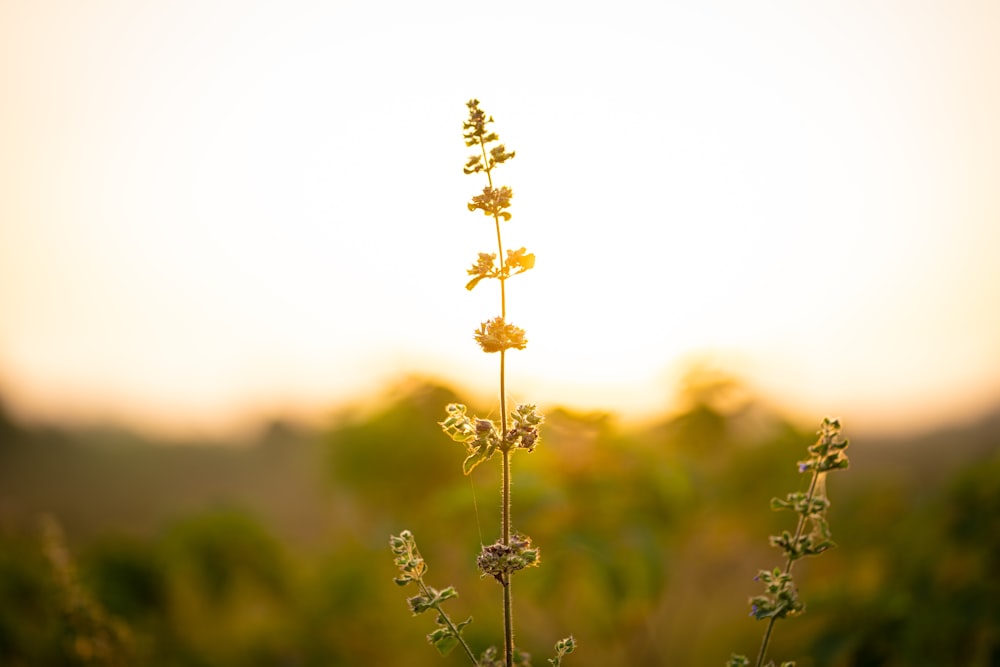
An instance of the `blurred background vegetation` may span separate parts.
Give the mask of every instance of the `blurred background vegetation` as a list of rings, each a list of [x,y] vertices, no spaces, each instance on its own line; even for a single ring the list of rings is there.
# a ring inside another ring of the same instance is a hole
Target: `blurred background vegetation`
[[[427,381],[404,381],[378,405],[341,412],[319,431],[275,420],[251,442],[159,443],[119,430],[23,426],[0,411],[0,664],[9,666],[86,665],[214,666],[463,665],[460,651],[442,659],[425,641],[434,619],[409,616],[405,590],[394,586],[388,535],[411,529],[429,565],[429,583],[459,588],[453,616],[475,616],[466,634],[476,651],[500,642],[499,586],[478,576],[473,563],[481,543],[497,539],[499,504],[496,465],[481,466],[470,479],[461,475],[462,450],[436,427],[454,391]],[[731,652],[755,653],[764,626],[748,617],[756,570],[779,565],[779,552],[767,546],[767,536],[787,527],[792,515],[768,510],[769,499],[803,486],[796,467],[819,424],[794,423],[761,403],[730,378],[706,374],[687,382],[682,410],[651,425],[623,427],[612,415],[549,409],[540,448],[514,461],[514,524],[542,548],[542,565],[514,578],[516,641],[543,666],[555,640],[572,632],[581,646],[567,665],[723,665]],[[778,624],[771,655],[806,666],[1000,666],[1000,410],[975,422],[908,438],[866,437],[844,423],[852,469],[829,479],[830,520],[839,548],[796,569],[807,614]]]

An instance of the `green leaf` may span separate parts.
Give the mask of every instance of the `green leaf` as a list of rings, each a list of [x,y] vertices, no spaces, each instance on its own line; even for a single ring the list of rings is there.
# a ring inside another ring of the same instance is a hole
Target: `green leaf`
[[[554,667],[561,667],[563,657],[573,652],[576,648],[574,636],[570,636],[558,641],[555,646],[556,656],[547,660]]]
[[[457,598],[458,594],[454,587],[449,586],[445,589],[441,590],[434,599],[434,603],[438,604],[445,601],[450,599]]]
[[[770,500],[770,508],[775,511],[786,509],[791,509],[792,505],[785,501],[775,497]]]
[[[837,546],[833,541],[825,540],[809,547],[806,551],[806,555],[818,555]]]
[[[482,279],[488,277],[484,275],[478,275],[471,280],[465,285],[466,289],[470,291],[474,289]]]
[[[459,643],[458,638],[447,628],[440,628],[428,635],[428,640],[439,652],[443,656],[447,656]]]
[[[465,475],[469,475],[480,463],[488,459],[488,457],[484,451],[475,451],[467,457],[463,463],[463,471]]]
[[[524,247],[517,250],[508,250],[508,256],[504,263],[504,271],[509,275],[515,275],[527,271],[535,266],[535,255],[531,253],[527,253]]]
[[[420,614],[431,608],[430,606],[431,600],[427,597],[423,595],[416,595],[407,600],[411,610],[414,615]]]

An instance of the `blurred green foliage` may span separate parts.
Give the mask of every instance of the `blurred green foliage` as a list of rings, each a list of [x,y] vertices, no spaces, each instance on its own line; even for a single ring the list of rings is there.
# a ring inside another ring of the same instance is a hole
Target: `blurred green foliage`
[[[479,652],[502,636],[498,587],[476,573],[478,546],[494,541],[499,507],[497,472],[491,464],[462,475],[463,448],[442,435],[437,424],[455,393],[443,387],[413,382],[371,410],[342,414],[322,433],[277,426],[244,446],[167,447],[115,432],[30,430],[0,415],[0,665],[97,665],[68,650],[64,592],[45,552],[37,517],[50,512],[63,527],[77,585],[100,617],[127,627],[133,664],[176,667],[465,664],[458,651],[443,659],[423,640],[433,621],[412,617],[397,586],[387,536],[412,529],[429,564],[428,582],[455,586],[462,597],[449,603],[456,616],[476,618],[464,635]],[[624,428],[611,415],[548,409],[540,447],[520,459],[514,476],[516,525],[541,546],[541,566],[518,574],[515,607],[518,642],[543,665],[553,637],[573,633],[581,646],[566,662],[573,665],[722,665],[731,652],[755,652],[762,626],[746,615],[757,570],[779,565],[780,552],[767,546],[767,536],[783,528],[783,517],[767,508],[770,499],[801,487],[796,465],[815,435],[765,409],[728,377],[702,377],[688,383],[683,410],[652,425]],[[852,442],[852,469],[829,482],[830,520],[840,548],[796,568],[807,615],[785,622],[775,639],[774,653],[796,657],[800,667],[1000,665],[1000,418],[965,428],[897,441],[873,441],[844,427]]]

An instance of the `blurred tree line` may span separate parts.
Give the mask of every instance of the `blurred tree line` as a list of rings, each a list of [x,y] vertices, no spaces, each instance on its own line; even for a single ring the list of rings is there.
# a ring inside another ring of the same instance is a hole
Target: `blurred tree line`
[[[340,414],[320,433],[277,422],[254,443],[169,447],[113,430],[72,431],[21,427],[0,412],[0,664],[12,666],[85,665],[215,666],[460,665],[466,659],[457,652],[443,659],[424,641],[431,620],[410,617],[388,550],[389,533],[412,530],[429,565],[428,582],[459,589],[454,614],[476,618],[465,634],[477,651],[501,640],[500,590],[493,581],[479,578],[473,562],[481,544],[497,539],[499,519],[498,471],[488,464],[463,477],[463,450],[437,428],[453,391],[430,383],[411,381],[379,405]],[[554,638],[574,634],[581,648],[566,660],[572,665],[722,665],[731,652],[755,652],[763,625],[747,617],[757,569],[778,566],[779,553],[767,546],[767,536],[787,528],[787,515],[768,510],[769,499],[802,487],[796,464],[814,438],[814,425],[794,424],[762,406],[730,378],[702,373],[685,386],[683,409],[651,426],[623,428],[610,414],[549,410],[538,450],[520,456],[514,470],[514,528],[530,535],[542,551],[542,565],[514,577],[517,643],[544,665]],[[803,666],[1000,666],[1000,416],[974,425],[905,440],[862,441],[845,421],[853,469],[830,480],[830,522],[839,548],[796,571],[807,614],[778,625],[771,654]]]

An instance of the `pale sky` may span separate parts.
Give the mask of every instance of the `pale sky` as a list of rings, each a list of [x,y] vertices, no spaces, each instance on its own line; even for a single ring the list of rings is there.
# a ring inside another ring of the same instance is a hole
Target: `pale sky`
[[[500,309],[495,282],[467,293],[465,270],[496,242],[490,221],[464,206],[485,185],[481,176],[463,176],[465,101],[478,97],[516,158],[495,173],[515,194],[504,243],[536,253],[536,269],[509,282],[508,319],[528,331],[529,349],[509,354],[508,382],[515,400],[607,409],[638,418],[670,406],[678,374],[693,358],[739,374],[766,397],[811,420],[830,414],[862,428],[899,428],[970,416],[1000,399],[1000,2],[934,2],[446,2],[50,1],[0,0],[0,396],[18,415],[37,420],[112,421],[177,433],[229,428],[252,413],[316,413],[365,396],[406,373],[435,373],[472,391],[495,392],[497,357],[479,352],[471,332]]]

